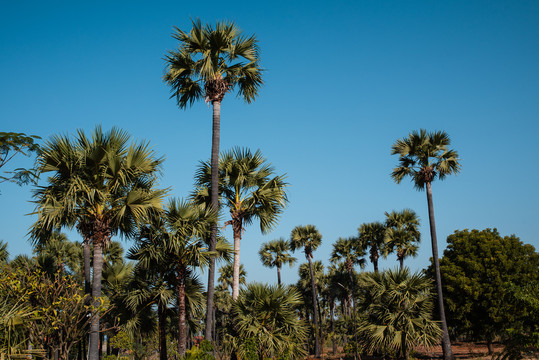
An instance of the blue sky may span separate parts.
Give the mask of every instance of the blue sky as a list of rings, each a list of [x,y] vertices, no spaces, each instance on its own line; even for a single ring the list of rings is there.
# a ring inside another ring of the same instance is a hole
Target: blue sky
[[[161,185],[172,187],[171,195],[184,198],[190,192],[197,163],[210,157],[211,108],[200,102],[188,110],[178,110],[161,78],[164,68],[163,55],[178,44],[170,36],[175,26],[188,31],[191,17],[210,23],[220,20],[233,20],[247,34],[256,33],[260,45],[265,84],[257,101],[249,106],[229,93],[222,104],[221,149],[237,146],[259,148],[279,173],[287,173],[290,203],[273,233],[263,236],[255,225],[245,229],[241,255],[251,281],[276,281],[274,271],[261,267],[257,252],[262,242],[289,235],[295,225],[316,224],[323,236],[323,244],[314,257],[328,263],[332,243],[339,237],[355,236],[360,223],[383,220],[385,211],[413,208],[421,218],[423,236],[419,256],[405,261],[413,270],[426,267],[431,253],[425,192],[416,192],[408,181],[396,186],[388,176],[398,159],[390,154],[391,143],[416,129],[446,130],[462,160],[462,173],[432,185],[440,248],[445,248],[445,238],[456,229],[497,227],[502,235],[516,234],[524,242],[539,246],[538,140],[539,115],[539,1],[385,1],[203,2],[153,1],[77,2],[71,1],[1,1],[0,8],[0,117],[3,131],[25,132],[46,138],[57,133],[72,134],[79,128],[89,132],[98,124],[123,127],[137,140],[149,140],[157,152],[166,157]],[[7,242],[12,255],[32,252],[25,234],[32,221],[31,188],[0,183],[0,239]],[[297,269],[283,269],[283,282],[294,282],[297,277]],[[381,265],[385,268],[398,266],[393,256]],[[18,159],[16,167],[29,164],[28,159]],[[71,240],[79,240],[76,233],[70,233]]]

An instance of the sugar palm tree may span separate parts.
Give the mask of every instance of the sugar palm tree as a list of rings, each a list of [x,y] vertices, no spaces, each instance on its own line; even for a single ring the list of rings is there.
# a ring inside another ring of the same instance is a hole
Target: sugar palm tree
[[[165,57],[167,69],[163,80],[171,87],[172,97],[176,98],[177,104],[180,108],[184,109],[198,101],[204,99],[206,103],[211,102],[213,109],[213,120],[211,162],[211,203],[214,208],[218,208],[218,187],[220,128],[220,117],[221,103],[226,93],[236,88],[238,96],[243,98],[247,103],[251,103],[258,95],[259,90],[262,84],[262,70],[259,63],[259,54],[258,41],[254,35],[248,36],[243,35],[240,29],[232,22],[218,22],[214,28],[210,25],[203,25],[199,19],[192,23],[192,29],[188,32],[175,28],[174,38],[179,41],[178,49],[169,51]],[[206,338],[210,338],[211,332],[215,268],[215,261],[211,259],[208,278]],[[215,251],[217,240],[217,224],[212,229],[210,240],[210,250]]]
[[[303,248],[304,250],[305,256],[308,262],[311,279],[311,285],[313,304],[313,312],[315,331],[315,357],[319,358],[321,354],[319,334],[319,321],[317,307],[317,294],[312,262],[313,257],[313,253],[320,245],[322,240],[322,236],[314,225],[307,225],[303,226],[297,226],[291,231],[290,244],[291,249],[294,253],[298,249]]]
[[[443,180],[449,175],[458,173],[461,169],[457,152],[448,148],[450,144],[450,139],[447,133],[440,131],[429,133],[422,128],[419,132],[413,131],[409,136],[396,141],[392,146],[391,155],[399,155],[399,165],[392,172],[391,177],[396,183],[400,183],[405,177],[411,177],[414,187],[420,191],[426,188],[431,238],[434,263],[440,315],[443,333],[442,346],[445,360],[453,359],[453,355],[447,326],[443,301],[442,285],[439,264],[438,252],[431,184],[436,178]]]
[[[280,238],[263,244],[259,251],[260,258],[263,265],[270,268],[276,267],[277,269],[278,285],[281,285],[281,269],[283,264],[288,264],[291,268],[297,260],[287,252],[290,251],[290,243],[283,238]]]
[[[380,222],[372,222],[370,223],[362,223],[358,229],[359,235],[358,240],[363,243],[366,248],[369,248],[369,252],[370,254],[369,258],[374,267],[374,272],[378,272],[378,260],[380,256],[380,253],[383,249],[385,242],[385,234],[386,230],[385,225]]]
[[[298,319],[295,308],[302,303],[300,294],[292,288],[253,283],[242,290],[238,299],[233,306],[233,311],[239,334],[242,338],[251,338],[255,340],[258,354],[260,359],[275,358],[304,359],[306,354],[304,348],[304,341],[307,336],[307,326],[302,320]]]
[[[158,218],[154,220],[155,224],[153,233],[148,234],[149,236],[141,237],[138,244],[131,252],[130,257],[138,260],[144,268],[150,269],[153,262],[167,264],[168,271],[173,273],[175,278],[178,310],[178,353],[181,358],[185,354],[187,345],[186,328],[186,286],[188,277],[192,274],[196,267],[203,267],[209,265],[209,258],[212,254],[205,245],[203,240],[210,230],[210,225],[216,221],[217,213],[209,208],[201,207],[185,201],[177,200],[171,200],[168,204],[165,211],[165,222]]]
[[[104,133],[99,125],[89,137],[80,129],[74,142],[68,136],[55,136],[45,143],[37,160],[40,173],[51,173],[47,181],[48,185],[40,188],[35,192],[36,213],[38,218],[31,230],[32,239],[36,241],[44,235],[64,226],[72,227],[78,224],[85,224],[86,236],[93,242],[93,264],[92,297],[96,303],[101,296],[101,281],[103,265],[103,249],[112,236],[119,233],[127,237],[131,236],[136,226],[145,220],[151,214],[160,211],[162,199],[166,191],[156,189],[157,174],[162,161],[149,147],[147,143],[129,144],[130,136],[125,132],[116,128]],[[97,360],[99,356],[99,316],[97,312],[90,328],[89,360]]]
[[[385,211],[386,221],[386,244],[385,248],[387,253],[396,250],[397,254],[397,259],[400,264],[400,269],[403,270],[403,262],[406,257],[413,257],[417,256],[418,246],[421,236],[419,229],[419,219],[414,211],[410,209],[405,209],[399,212],[393,211],[389,213]]]
[[[267,233],[272,230],[285,207],[287,202],[285,175],[275,176],[273,166],[268,163],[259,150],[253,153],[248,149],[234,148],[233,150],[225,153],[220,158],[220,201],[229,209],[231,219],[225,222],[225,226],[232,225],[234,241],[234,259],[233,290],[232,294],[234,301],[239,294],[240,246],[244,225],[250,225],[256,220],[260,225],[261,233]],[[195,203],[205,203],[207,198],[211,169],[208,163],[202,163],[197,173],[195,181],[199,189],[195,196]]]
[[[4,243],[1,239],[0,241],[0,264],[3,263],[7,263],[9,255],[9,253],[7,249],[7,243]]]
[[[219,268],[219,274],[218,282],[223,289],[228,291],[228,289],[232,290],[233,282],[233,275],[234,267],[232,263],[228,263]],[[240,285],[246,285],[246,279],[247,273],[244,268],[243,264],[240,264],[239,281]]]
[[[432,319],[433,304],[431,292],[432,281],[420,273],[410,274],[410,270],[406,268],[398,271],[389,270],[381,273],[367,273],[362,279],[362,287],[365,293],[363,304],[366,316],[362,321],[360,327],[360,332],[367,348],[372,351],[386,352],[395,351],[400,359],[409,360],[411,350],[417,346],[432,346],[437,344],[442,333],[437,322]]]

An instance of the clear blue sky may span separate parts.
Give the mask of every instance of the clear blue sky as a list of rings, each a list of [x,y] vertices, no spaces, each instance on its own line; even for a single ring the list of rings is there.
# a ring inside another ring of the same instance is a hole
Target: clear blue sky
[[[383,220],[385,211],[413,208],[421,217],[423,238],[419,256],[404,262],[415,270],[426,267],[431,253],[425,192],[416,192],[410,183],[394,184],[389,176],[398,159],[389,153],[392,142],[419,128],[447,131],[462,160],[462,173],[433,185],[436,218],[441,249],[445,248],[445,238],[456,229],[497,227],[502,235],[516,234],[524,242],[539,246],[538,134],[539,124],[539,2],[535,1],[283,1],[267,2],[91,1],[0,1],[0,109],[1,131],[23,132],[47,137],[59,133],[73,134],[79,127],[89,132],[99,123],[106,129],[116,125],[129,131],[136,140],[149,140],[159,154],[166,156],[162,186],[172,186],[172,196],[185,197],[191,190],[197,162],[210,157],[211,109],[201,102],[185,112],[177,108],[161,78],[164,69],[163,54],[177,45],[171,35],[174,26],[189,30],[191,17],[210,23],[220,20],[233,20],[248,34],[256,33],[260,43],[265,84],[256,103],[248,105],[228,93],[222,105],[222,150],[237,146],[259,148],[280,173],[288,174],[290,203],[273,233],[263,236],[255,225],[245,229],[241,255],[248,272],[248,280],[275,281],[275,271],[261,267],[257,253],[261,243],[282,236],[287,238],[295,225],[316,224],[323,236],[323,246],[313,255],[327,264],[332,243],[339,237],[355,236],[360,223]],[[25,234],[32,221],[31,188],[0,183],[0,239],[8,242],[11,255],[32,252]],[[292,283],[297,277],[297,269],[283,269],[283,281]],[[398,266],[393,257],[381,264],[385,268]],[[15,166],[28,165],[27,160],[21,159]],[[80,240],[74,232],[71,240]]]

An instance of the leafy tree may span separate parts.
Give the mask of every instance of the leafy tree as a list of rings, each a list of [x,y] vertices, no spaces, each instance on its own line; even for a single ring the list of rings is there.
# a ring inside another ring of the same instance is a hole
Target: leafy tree
[[[259,251],[260,258],[263,265],[270,268],[277,268],[278,285],[281,285],[281,269],[283,264],[288,264],[291,268],[296,261],[296,258],[289,254],[290,248],[290,243],[283,238],[281,238],[262,244],[262,245]]]
[[[381,273],[367,273],[362,279],[362,287],[366,294],[363,300],[363,308],[366,315],[361,322],[360,333],[367,349],[384,353],[393,352],[397,353],[399,359],[409,359],[411,350],[417,346],[432,346],[437,344],[442,334],[437,322],[431,319],[433,308],[431,289],[432,281],[421,273],[410,274],[410,270],[406,268],[398,271],[389,270]]]
[[[161,201],[166,191],[156,189],[157,174],[162,162],[146,143],[129,144],[130,136],[125,132],[116,128],[104,133],[99,125],[89,137],[80,129],[74,142],[67,136],[54,136],[43,146],[37,161],[40,173],[51,173],[47,181],[48,185],[38,189],[35,195],[36,208],[35,213],[40,216],[33,226],[31,232],[34,242],[62,226],[72,227],[78,224],[78,228],[85,231],[84,238],[91,239],[93,246],[93,264],[92,295],[95,301],[101,297],[101,281],[103,265],[103,249],[110,240],[112,236],[119,233],[128,237],[134,235],[134,229],[152,214],[161,211]],[[99,355],[99,314],[93,314],[97,320],[92,322],[90,331],[89,360],[97,360]]]
[[[295,307],[301,304],[301,295],[290,288],[253,283],[248,285],[240,294],[233,306],[237,327],[241,338],[254,340],[257,347],[258,356],[260,360],[270,358],[303,359],[306,355],[303,345],[307,335],[307,328],[305,323],[298,318]],[[240,347],[240,356],[242,351]]]
[[[254,101],[262,84],[262,70],[259,64],[259,51],[256,36],[244,36],[239,28],[232,22],[217,22],[215,29],[210,25],[203,25],[200,20],[193,21],[193,27],[189,33],[176,28],[173,37],[180,42],[178,49],[169,51],[165,58],[167,70],[163,80],[171,87],[172,97],[176,97],[177,105],[183,109],[192,105],[196,101],[204,99],[206,103],[211,102],[213,109],[213,126],[212,135],[210,197],[211,204],[216,210],[219,205],[218,195],[219,169],[220,117],[221,103],[225,95],[236,87],[238,96],[243,98],[248,103]],[[206,332],[206,339],[211,337],[215,267],[215,262],[211,258],[209,267],[208,282]],[[217,240],[217,223],[212,229],[210,240],[210,251],[215,251]]]
[[[456,231],[447,238],[448,246],[440,263],[441,272],[444,280],[444,292],[448,306],[448,318],[457,334],[471,334],[474,339],[486,340],[490,351],[492,342],[496,336],[502,335],[509,327],[524,332],[526,328],[530,328],[534,313],[531,304],[518,300],[515,289],[524,289],[529,284],[539,284],[539,255],[532,245],[524,244],[514,235],[502,237],[496,229],[481,230],[468,230]],[[433,272],[432,264],[428,271]]]
[[[443,297],[441,277],[439,267],[438,251],[432,195],[432,183],[435,179],[444,180],[446,176],[459,173],[461,167],[459,161],[457,152],[447,148],[450,144],[450,139],[446,132],[440,131],[429,133],[422,128],[419,132],[413,131],[409,136],[396,141],[392,146],[391,155],[399,155],[399,166],[392,171],[391,177],[398,184],[407,176],[411,177],[414,187],[420,191],[426,188],[432,249],[434,262],[436,286],[438,295],[438,304],[443,333],[442,344],[444,359],[449,360],[453,358],[453,354],[446,320]]]
[[[404,267],[403,262],[406,257],[417,257],[418,245],[415,245],[420,242],[421,235],[419,229],[419,219],[414,211],[409,209],[405,209],[399,212],[393,211],[390,213],[385,212],[386,218],[386,241],[385,252],[388,253],[396,250],[397,254],[397,260],[399,261],[401,271]]]
[[[39,153],[40,146],[34,141],[42,138],[35,135],[27,135],[23,133],[5,132],[0,132],[0,169],[2,168],[16,156],[19,155],[29,156],[33,153]],[[4,171],[4,175],[0,175],[0,183],[8,181],[22,185],[31,182],[36,183],[38,176],[34,169],[17,168],[12,171]]]
[[[378,273],[378,260],[380,256],[380,252],[383,252],[385,243],[385,233],[386,229],[385,225],[379,222],[374,222],[370,223],[362,223],[358,229],[359,235],[359,241],[363,242],[365,248],[369,248],[370,255],[369,258],[374,267],[374,271]]]
[[[313,257],[313,252],[320,246],[322,239],[321,235],[314,225],[307,225],[305,226],[297,226],[291,231],[290,244],[291,249],[294,253],[298,249],[303,248],[309,267],[311,281],[311,285],[313,304],[313,312],[315,331],[315,357],[320,358],[321,352],[319,334],[320,329],[319,326],[319,318],[317,308],[318,308],[317,295],[317,291],[316,287],[312,261]]]
[[[220,193],[221,201],[230,211],[231,219],[225,222],[225,226],[232,225],[234,242],[233,300],[239,295],[240,244],[242,238],[243,226],[251,224],[255,221],[259,222],[262,233],[267,233],[275,226],[280,215],[286,206],[287,200],[285,189],[287,185],[284,180],[285,175],[275,176],[273,166],[268,163],[259,150],[253,153],[248,149],[236,148],[223,154],[220,161]],[[211,169],[208,163],[202,163],[196,175],[196,183],[199,188],[195,198],[196,203],[207,203],[208,187],[210,181]]]

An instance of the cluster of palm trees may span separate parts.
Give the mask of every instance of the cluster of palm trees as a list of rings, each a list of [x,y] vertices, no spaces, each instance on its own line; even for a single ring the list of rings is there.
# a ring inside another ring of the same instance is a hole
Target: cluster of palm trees
[[[386,213],[385,223],[376,222],[361,224],[358,237],[338,239],[333,248],[327,288],[321,288],[323,265],[313,261],[313,253],[321,243],[322,237],[314,225],[299,226],[293,229],[289,240],[279,239],[263,245],[259,253],[264,265],[277,268],[278,286],[250,285],[241,293],[242,271],[240,260],[240,246],[245,224],[258,223],[263,234],[274,228],[287,203],[285,175],[275,175],[275,169],[259,152],[237,147],[219,155],[221,104],[226,94],[236,88],[239,96],[249,103],[255,99],[263,82],[256,36],[246,36],[232,23],[218,23],[213,27],[195,20],[189,33],[176,28],[174,36],[179,42],[178,48],[168,52],[165,58],[167,66],[164,78],[180,108],[185,108],[202,99],[213,106],[212,148],[210,161],[201,163],[195,175],[195,188],[186,200],[171,199],[163,206],[169,189],[159,189],[158,178],[163,162],[146,142],[132,143],[128,133],[115,128],[105,132],[99,125],[89,136],[80,130],[75,137],[54,136],[44,144],[36,162],[40,174],[47,175],[46,185],[37,187],[34,196],[37,219],[29,233],[38,250],[57,236],[62,228],[76,228],[82,237],[82,265],[80,269],[88,302],[93,304],[89,331],[88,360],[98,360],[103,315],[99,311],[104,302],[102,287],[112,291],[116,306],[130,310],[129,327],[136,328],[155,308],[159,331],[159,351],[162,360],[167,358],[167,336],[173,303],[177,327],[177,357],[184,356],[188,346],[187,329],[198,331],[200,324],[204,323],[206,339],[217,340],[219,333],[224,344],[229,344],[232,354],[248,351],[247,346],[235,344],[235,338],[249,338],[265,349],[257,355],[268,357],[285,354],[296,356],[303,354],[296,343],[304,341],[303,320],[313,319],[314,355],[320,357],[322,350],[319,292],[325,292],[332,319],[337,301],[342,304],[355,329],[357,325],[355,300],[360,288],[353,266],[364,266],[367,252],[377,274],[379,257],[396,251],[401,273],[405,273],[404,259],[417,253],[420,238],[418,217],[411,209]],[[459,172],[458,153],[448,149],[449,139],[446,133],[421,130],[397,141],[392,148],[392,154],[399,156],[399,165],[390,175],[398,184],[409,175],[418,190],[426,189],[445,358],[451,358],[451,348],[445,320],[432,199],[432,181]],[[118,235],[136,241],[128,256],[136,265],[119,264],[111,267],[113,274],[130,274],[123,288],[113,275],[105,277],[104,255],[113,245],[112,238]],[[293,265],[296,260],[288,251],[303,250],[308,264],[300,266],[300,279],[294,291],[281,285],[280,271],[283,265]],[[208,266],[208,285],[204,307],[196,271]],[[225,208],[230,212],[223,225],[232,227],[233,247],[225,240],[218,219]],[[219,289],[214,288],[216,259],[230,259],[232,265],[223,268]],[[277,318],[276,312],[286,314],[282,323],[269,328],[265,320]],[[299,312],[300,298],[313,307],[310,312]],[[228,338],[215,327],[218,323],[229,330]],[[385,301],[380,291],[374,291],[378,303]],[[254,311],[267,315],[266,319],[252,315]],[[262,298],[275,299],[263,307]],[[69,250],[59,247],[52,251],[59,253]],[[304,296],[303,290],[309,287],[310,296]],[[267,334],[265,338],[255,336],[258,332]],[[206,321],[193,323],[203,315]],[[227,289],[231,285],[230,300]]]

